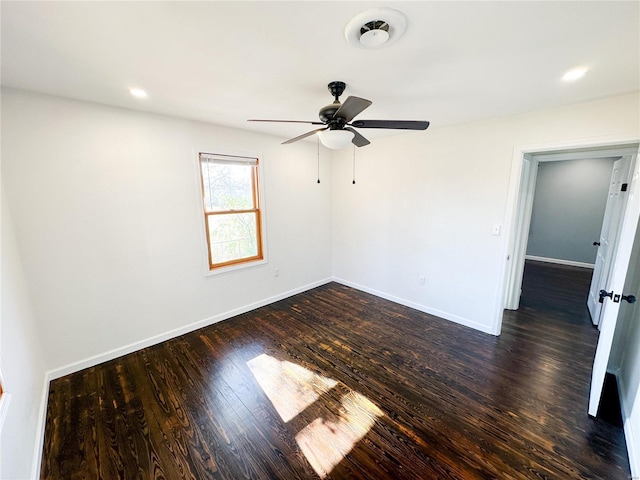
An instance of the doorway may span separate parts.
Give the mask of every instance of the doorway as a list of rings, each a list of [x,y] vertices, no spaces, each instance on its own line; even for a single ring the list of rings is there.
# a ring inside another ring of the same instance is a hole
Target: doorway
[[[519,167],[520,177],[516,194],[518,200],[513,202],[514,209],[507,259],[504,299],[504,308],[510,310],[518,310],[522,288],[525,260],[533,210],[534,196],[540,163],[587,159],[607,158],[613,161],[626,161],[627,168],[623,175],[617,176],[618,188],[627,179],[630,171],[629,167],[638,151],[638,144],[623,143],[588,147],[560,149],[551,148],[521,153],[521,159]],[[615,241],[624,204],[619,197],[612,196],[605,212],[606,230],[611,235],[607,235],[603,245],[602,231],[599,239],[593,241],[602,244],[597,248],[606,252],[600,256],[601,261],[594,270],[595,285],[592,289],[597,293],[607,280],[612,254],[615,250]],[[599,317],[600,309],[594,309],[595,324]]]
[[[599,292],[604,294],[599,323],[602,327],[598,337],[591,377],[588,414],[595,417],[601,404],[601,397],[608,365],[611,358],[614,335],[624,302],[632,303],[629,289],[625,290],[625,281],[632,259],[634,240],[640,220],[640,164],[637,160],[639,144],[637,139],[566,146],[565,145],[515,149],[508,206],[507,241],[505,248],[503,307],[517,308],[520,294],[524,256],[530,219],[530,210],[535,182],[535,154],[569,154],[577,152],[623,158],[630,156],[629,183],[618,182],[619,191],[628,192],[617,220],[612,216],[611,224],[617,235],[616,239],[611,242],[611,268],[603,267],[603,275],[608,271],[606,287]],[[621,396],[630,398],[626,403],[634,406],[623,410],[625,434],[629,430],[629,439],[638,437],[631,432],[633,408],[640,403],[640,389],[630,391],[626,388],[621,388]],[[636,442],[629,440],[628,446],[632,473],[640,471]],[[496,333],[500,333],[503,310],[496,320]],[[636,411],[635,425],[640,425]]]

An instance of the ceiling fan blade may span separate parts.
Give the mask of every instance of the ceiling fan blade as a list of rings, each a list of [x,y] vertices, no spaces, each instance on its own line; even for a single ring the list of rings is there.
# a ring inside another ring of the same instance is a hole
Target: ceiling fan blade
[[[354,138],[352,139],[352,143],[358,147],[362,147],[370,144],[370,141],[368,140],[358,132],[354,129],[349,127],[344,127],[344,130],[348,130],[354,133]]]
[[[248,122],[261,122],[282,123],[300,123],[316,125],[323,125],[324,123],[316,121],[302,121],[284,120],[280,120],[260,119],[249,119]]]
[[[351,123],[351,126],[359,128],[368,128],[391,129],[423,130],[427,129],[430,123],[429,121],[412,121],[390,120],[358,120]]]
[[[314,134],[318,132],[323,131],[328,129],[328,127],[323,127],[325,128],[321,128],[313,130],[297,137],[288,140],[282,143],[283,144],[289,144],[301,140]]]
[[[373,103],[370,101],[359,97],[349,96],[345,101],[335,113],[333,118],[343,118],[345,122],[349,122],[356,116],[370,106]]]

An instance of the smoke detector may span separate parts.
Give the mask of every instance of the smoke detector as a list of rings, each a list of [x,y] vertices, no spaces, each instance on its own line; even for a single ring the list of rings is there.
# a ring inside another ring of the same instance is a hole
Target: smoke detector
[[[398,40],[402,35],[406,29],[407,19],[400,11],[390,8],[383,7],[366,10],[353,17],[347,24],[345,28],[345,38],[351,45],[364,49],[377,48],[389,45]]]

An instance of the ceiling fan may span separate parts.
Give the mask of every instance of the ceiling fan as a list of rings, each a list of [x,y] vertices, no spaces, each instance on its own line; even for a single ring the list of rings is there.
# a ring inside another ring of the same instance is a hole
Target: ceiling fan
[[[339,99],[346,87],[345,82],[335,81],[328,84],[328,89],[334,97],[334,102],[320,109],[319,114],[320,121],[274,120],[264,120],[252,119],[247,121],[256,122],[262,122],[301,123],[324,126],[283,142],[283,144],[289,144],[301,140],[318,132],[321,141],[327,148],[340,149],[352,143],[359,148],[371,143],[354,128],[400,129],[411,130],[426,130],[429,125],[429,121],[383,120],[352,120],[373,103],[369,100],[353,96],[349,96],[341,105]]]

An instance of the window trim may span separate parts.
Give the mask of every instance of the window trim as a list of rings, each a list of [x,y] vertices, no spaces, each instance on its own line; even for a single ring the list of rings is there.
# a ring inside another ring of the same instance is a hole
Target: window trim
[[[205,276],[210,276],[267,263],[266,232],[263,181],[262,156],[254,153],[242,152],[231,152],[219,149],[195,149],[197,182],[199,194],[198,198],[201,214],[201,231],[204,244]],[[201,171],[202,155],[214,157],[245,159],[255,163],[252,173],[254,209],[214,212],[207,212],[204,200],[205,193],[204,186],[204,178]],[[258,255],[240,259],[236,259],[216,264],[212,263],[209,236],[209,217],[214,215],[237,214],[240,213],[256,213],[256,239],[258,246]]]

